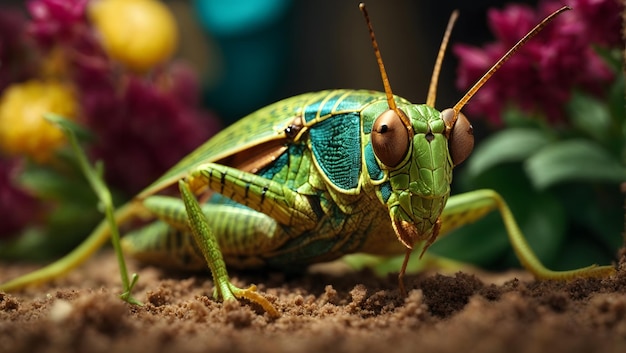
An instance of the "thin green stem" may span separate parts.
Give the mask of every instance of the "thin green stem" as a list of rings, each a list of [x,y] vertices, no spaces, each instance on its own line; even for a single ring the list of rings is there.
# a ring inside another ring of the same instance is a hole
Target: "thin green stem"
[[[79,164],[87,180],[99,199],[109,226],[111,236],[111,240],[116,254],[124,291],[119,297],[128,303],[141,305],[141,302],[131,296],[131,292],[138,279],[137,274],[133,274],[131,282],[129,278],[126,264],[121,248],[119,230],[115,218],[115,213],[111,195],[109,190],[102,178],[102,168],[98,165],[94,167],[90,164],[85,154],[81,148],[73,129],[69,123],[62,117],[52,114],[48,114],[46,118],[59,126],[64,132],[68,138],[73,149]]]

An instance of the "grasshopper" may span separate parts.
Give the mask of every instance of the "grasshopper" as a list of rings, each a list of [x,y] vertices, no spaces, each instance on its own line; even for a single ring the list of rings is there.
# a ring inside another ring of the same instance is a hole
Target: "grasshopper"
[[[453,107],[440,111],[434,108],[438,75],[456,13],[451,18],[439,51],[426,104],[413,104],[392,92],[366,7],[361,4],[384,86],[384,92],[361,90],[330,90],[300,95],[280,101],[254,112],[216,135],[182,160],[115,213],[118,225],[148,213],[156,220],[122,239],[124,251],[144,261],[193,269],[209,267],[213,277],[215,298],[225,300],[246,299],[259,304],[272,316],[280,315],[272,304],[253,287],[242,289],[231,284],[225,265],[241,268],[263,267],[287,269],[335,259],[352,252],[385,255],[404,254],[404,262],[399,272],[399,289],[404,293],[403,277],[409,258],[416,248],[423,254],[436,239],[454,228],[471,222],[496,209],[501,213],[510,241],[522,265],[537,278],[563,280],[580,276],[602,277],[615,273],[612,266],[593,266],[567,271],[553,271],[546,268],[531,250],[504,200],[493,190],[479,190],[450,197],[452,170],[470,155],[474,142],[471,124],[460,110],[501,65],[550,21],[568,8],[561,8],[541,22],[500,59]],[[61,275],[80,263],[107,240],[112,230],[104,221],[76,250],[47,268],[3,284],[0,290],[12,290]],[[155,194],[177,183],[182,199]]]

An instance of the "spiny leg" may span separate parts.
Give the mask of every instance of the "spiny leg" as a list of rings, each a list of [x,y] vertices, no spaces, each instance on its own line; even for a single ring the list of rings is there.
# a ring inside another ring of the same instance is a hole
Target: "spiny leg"
[[[537,257],[532,250],[525,238],[507,204],[498,193],[492,190],[484,189],[461,194],[450,198],[442,214],[442,234],[448,232],[456,227],[476,221],[490,211],[498,209],[501,215],[510,242],[521,264],[538,279],[565,280],[581,277],[606,277],[615,273],[614,267],[593,265],[578,269],[563,271],[556,271],[546,268]]]
[[[319,217],[309,199],[305,194],[296,191],[284,183],[215,163],[207,163],[200,166],[188,176],[187,182],[191,190],[195,192],[201,191],[206,187],[236,202],[268,215],[282,225],[310,229],[317,224]]]
[[[239,268],[252,268],[266,265],[266,257],[271,257],[273,252],[289,240],[289,236],[275,219],[263,213],[234,202],[224,197],[220,198],[216,195],[208,202],[200,204],[203,212],[209,221],[210,226],[217,239],[222,254],[227,265]],[[145,199],[142,204],[159,220],[125,235],[121,242],[126,253],[144,262],[186,270],[201,270],[207,267],[204,257],[196,244],[190,229],[185,205],[180,197],[154,195]]]
[[[318,216],[307,196],[297,192],[280,182],[264,178],[257,175],[214,163],[207,163],[198,167],[188,175],[186,181],[179,181],[179,186],[189,219],[194,239],[204,255],[213,275],[218,290],[217,295],[225,299],[246,298],[261,304],[271,315],[278,316],[277,312],[266,299],[254,292],[254,287],[244,290],[234,287],[229,281],[223,257],[218,245],[217,239],[192,191],[201,192],[208,188],[221,194],[236,202],[272,217],[278,223],[294,227],[312,228],[317,222]]]
[[[196,199],[186,182],[181,180],[179,186],[182,198],[186,208],[192,233],[197,244],[200,248],[211,271],[216,289],[216,296],[224,300],[247,299],[260,305],[270,316],[277,317],[281,315],[268,300],[256,292],[256,287],[252,286],[246,289],[241,289],[235,286],[230,282],[225,263],[217,242],[215,235],[209,226],[208,221]]]

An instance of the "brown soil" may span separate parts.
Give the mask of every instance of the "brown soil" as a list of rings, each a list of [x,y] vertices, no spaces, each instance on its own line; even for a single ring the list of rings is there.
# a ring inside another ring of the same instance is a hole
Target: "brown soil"
[[[367,271],[335,273],[329,270],[290,277],[277,273],[265,274],[234,273],[236,285],[245,286],[254,282],[282,313],[282,317],[273,319],[249,304],[236,302],[218,303],[211,298],[212,284],[208,276],[170,273],[151,267],[140,267],[131,261],[131,269],[139,271],[140,279],[135,295],[145,306],[132,306],[116,298],[120,288],[116,262],[110,251],[105,251],[68,276],[49,285],[11,294],[0,293],[0,351],[5,352],[238,352],[358,352],[380,350],[391,352],[540,352],[626,352],[626,255],[622,256],[620,270],[614,278],[577,280],[568,283],[536,282],[521,272],[493,276],[459,273],[450,275],[424,274],[407,277],[408,298],[399,297],[395,275],[380,279]],[[30,270],[32,266],[3,264],[0,281]]]

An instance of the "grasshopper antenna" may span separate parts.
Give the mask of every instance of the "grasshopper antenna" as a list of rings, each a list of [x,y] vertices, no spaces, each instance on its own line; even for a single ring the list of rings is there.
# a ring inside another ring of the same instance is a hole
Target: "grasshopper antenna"
[[[563,6],[548,16],[537,25],[521,39],[508,51],[484,74],[452,108],[457,116],[462,108],[473,96],[490,78],[503,64],[529,40],[542,30],[543,28],[557,16],[566,11],[572,9],[567,6]]]
[[[364,3],[360,3],[359,8],[363,14],[365,20],[368,28],[372,44],[379,68],[385,91],[388,105],[390,110],[392,110],[396,112],[405,126],[409,131],[412,131],[412,125],[410,121],[402,111],[398,109],[395,101],[393,95],[389,81],[378,45],[374,32],[366,7]]]
[[[434,108],[436,98],[438,82],[439,77],[443,60],[452,30],[457,19],[459,15],[459,11],[455,10],[451,15],[445,31],[444,36],[441,43],[436,61],[433,71],[427,96],[426,105]]]

